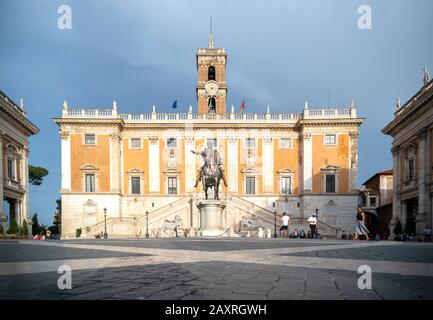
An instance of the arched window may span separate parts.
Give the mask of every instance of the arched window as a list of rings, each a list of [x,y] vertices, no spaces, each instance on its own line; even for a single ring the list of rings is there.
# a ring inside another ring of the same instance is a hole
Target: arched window
[[[216,75],[215,68],[214,66],[210,66],[208,70],[208,80],[216,80]]]
[[[211,97],[209,100],[208,109],[208,113],[215,113],[216,111],[216,101],[214,97]]]

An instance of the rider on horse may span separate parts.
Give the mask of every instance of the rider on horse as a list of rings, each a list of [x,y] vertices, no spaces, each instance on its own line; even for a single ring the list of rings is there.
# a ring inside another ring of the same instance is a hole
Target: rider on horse
[[[193,150],[191,150],[192,153],[201,155],[204,161],[204,164],[200,169],[196,179],[196,183],[195,183],[194,187],[197,187],[199,182],[204,175],[204,172],[205,168],[209,167],[210,161],[212,156],[216,158],[214,162],[218,165],[216,166],[219,175],[223,181],[226,187],[227,187],[227,185],[222,166],[222,160],[216,148],[213,149],[215,150],[208,151],[207,148],[202,148],[200,152],[197,152]]]

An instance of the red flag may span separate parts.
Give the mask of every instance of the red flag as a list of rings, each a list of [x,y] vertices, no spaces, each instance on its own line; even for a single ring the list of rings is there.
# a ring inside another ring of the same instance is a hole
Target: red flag
[[[243,99],[240,109],[241,114],[244,110],[245,108],[244,100]]]

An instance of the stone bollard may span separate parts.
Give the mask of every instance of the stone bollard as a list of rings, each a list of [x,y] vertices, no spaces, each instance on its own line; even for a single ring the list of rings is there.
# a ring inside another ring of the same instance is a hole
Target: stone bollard
[[[250,231],[247,231],[246,237],[249,237],[247,238],[251,237]]]
[[[266,231],[266,238],[271,238],[271,234],[272,236],[271,231],[269,228],[268,228]]]

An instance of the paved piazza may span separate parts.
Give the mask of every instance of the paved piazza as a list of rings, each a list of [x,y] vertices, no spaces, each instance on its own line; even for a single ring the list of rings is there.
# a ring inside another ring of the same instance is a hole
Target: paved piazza
[[[433,299],[433,244],[419,243],[348,241],[334,240],[266,239],[177,239],[48,241],[0,241],[0,299],[222,299],[393,299]],[[59,290],[57,283],[60,276],[57,272],[60,265],[69,265],[72,271],[72,290]],[[360,276],[357,272],[360,265],[368,265],[372,270],[372,289],[359,290],[357,284]]]

